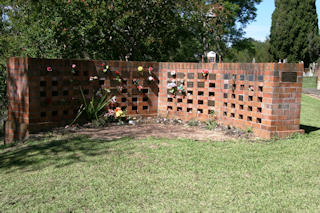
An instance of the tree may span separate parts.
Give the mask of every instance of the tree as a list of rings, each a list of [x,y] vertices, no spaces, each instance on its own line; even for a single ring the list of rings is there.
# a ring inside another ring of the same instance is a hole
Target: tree
[[[317,53],[320,47],[318,40],[319,40],[318,20],[316,10],[315,0],[276,0],[275,3],[276,8],[272,16],[272,22],[270,40],[270,53],[274,61],[287,58],[289,62],[295,62],[304,61],[306,66],[317,59]]]

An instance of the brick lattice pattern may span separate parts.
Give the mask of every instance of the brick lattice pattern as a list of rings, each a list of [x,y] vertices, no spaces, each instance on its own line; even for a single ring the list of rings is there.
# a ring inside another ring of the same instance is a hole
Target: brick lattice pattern
[[[302,86],[303,65],[295,64],[255,64],[177,63],[138,62],[75,60],[16,58],[9,58],[7,65],[7,91],[9,103],[8,118],[5,127],[6,136],[5,141],[9,143],[15,140],[22,140],[28,137],[29,132],[36,132],[68,124],[74,119],[82,102],[80,86],[86,98],[90,99],[95,92],[100,88],[110,89],[112,94],[117,96],[117,106],[127,111],[129,115],[155,116],[165,116],[187,120],[195,119],[203,121],[215,117],[219,122],[244,129],[252,127],[256,135],[264,138],[279,137],[285,137],[297,132],[303,132],[299,129]],[[173,82],[183,88],[184,92],[179,91],[172,94],[166,86]],[[103,72],[105,64],[111,68],[108,72]],[[209,75],[203,75],[202,70],[207,70]],[[143,66],[143,71],[138,71],[139,66]],[[152,81],[148,80],[150,76],[154,77]],[[48,71],[48,66],[53,71]],[[151,66],[153,71],[148,71]],[[96,78],[90,81],[90,77]],[[74,63],[75,68],[71,68]]]

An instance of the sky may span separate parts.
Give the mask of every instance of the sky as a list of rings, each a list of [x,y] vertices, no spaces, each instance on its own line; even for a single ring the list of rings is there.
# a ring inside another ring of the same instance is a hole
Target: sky
[[[245,37],[249,38],[250,37],[260,41],[265,41],[268,36],[270,35],[270,31],[272,18],[272,14],[275,8],[274,4],[274,0],[263,0],[257,7],[257,16],[254,22],[253,22],[247,26],[245,30],[246,34]],[[316,0],[316,4],[319,22],[320,22],[320,0]]]

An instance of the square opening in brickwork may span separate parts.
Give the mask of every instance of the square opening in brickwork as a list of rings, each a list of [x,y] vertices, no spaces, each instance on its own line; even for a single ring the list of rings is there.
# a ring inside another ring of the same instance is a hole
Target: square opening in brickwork
[[[239,119],[243,120],[243,115],[241,114],[239,114]]]
[[[182,103],[183,101],[183,99],[178,99],[177,101],[178,103]]]
[[[192,99],[188,99],[187,102],[188,104],[192,104],[193,102],[193,100]]]
[[[202,91],[198,91],[198,96],[204,96],[204,92]]]
[[[265,81],[264,80],[264,76],[263,75],[259,75],[258,77],[258,81],[261,82]]]
[[[258,97],[258,102],[263,102],[263,98],[262,97]]]
[[[148,110],[148,106],[143,106],[143,110]]]
[[[194,79],[194,73],[188,73],[187,76],[188,79]]]
[[[210,97],[215,96],[215,92],[209,92],[209,96],[212,96]]]
[[[122,98],[121,101],[122,102],[126,102],[128,100],[126,98]]]
[[[231,85],[230,86],[233,91],[237,90],[236,89],[236,84],[233,84]]]
[[[150,91],[147,89],[142,89],[142,93],[148,93]]]
[[[191,90],[187,91],[187,95],[191,96],[192,94],[193,96],[193,91],[189,91]]]
[[[216,80],[216,74],[209,74],[209,80]]]
[[[193,82],[187,82],[187,87],[189,88],[193,88],[194,85]]]
[[[229,80],[230,76],[229,74],[224,74],[224,80]]]
[[[250,116],[249,116],[246,118],[248,119],[246,120],[251,122],[252,121],[252,117]]]
[[[209,87],[211,88],[215,88],[216,87],[215,83],[209,83]]]
[[[259,86],[258,89],[259,92],[263,92],[263,86]]]
[[[123,111],[124,111],[128,108],[126,106],[122,106],[121,109]]]
[[[231,108],[236,108],[236,105],[235,104],[231,104]]]
[[[40,81],[40,87],[46,87],[46,81]]]
[[[200,114],[204,113],[203,112],[203,109],[198,109],[197,113],[198,112]]]
[[[41,119],[42,118],[46,117],[46,112],[41,112],[40,115]]]
[[[253,107],[252,106],[248,106],[248,111],[253,111]]]
[[[177,73],[177,78],[180,78],[181,79],[185,77],[185,74],[180,72]]]
[[[254,75],[249,75],[248,78],[249,81],[254,81]]]
[[[190,113],[192,112],[192,108],[187,108],[187,112]]]
[[[230,117],[233,118],[235,118],[235,113],[231,113]]]
[[[203,82],[198,82],[197,84],[198,88],[204,88],[205,87],[205,83]]]
[[[203,103],[203,100],[198,100],[198,104],[201,105],[203,105],[204,101]]]
[[[198,73],[198,79],[205,79],[205,77],[202,73]]]
[[[58,91],[52,91],[52,96],[58,96],[59,95]]]
[[[99,80],[99,85],[104,85],[105,81],[103,80]]]
[[[224,107],[228,107],[228,103],[226,102],[224,102]]]
[[[88,71],[84,71],[83,74],[85,76],[89,76],[89,72]]]
[[[261,118],[257,118],[256,121],[258,123],[262,123],[262,119]]]
[[[64,110],[63,113],[63,115],[68,115],[68,110]]]
[[[143,97],[143,102],[148,102],[149,98],[147,97]],[[171,100],[171,102],[172,102],[172,101]]]
[[[132,110],[136,111],[138,108],[137,106],[132,106]]]
[[[257,110],[257,112],[261,113],[262,112],[262,108],[260,107],[258,107]]]
[[[215,101],[211,100],[208,100],[208,106],[215,106]]]
[[[40,93],[40,97],[46,97],[46,92],[45,91],[41,91]]]
[[[226,93],[225,92],[223,96],[226,100],[228,98],[228,94]]]
[[[229,85],[228,84],[224,84],[224,89],[229,89]]]
[[[244,90],[245,89],[245,85],[240,85],[240,90]]]
[[[253,96],[248,96],[248,101],[253,101]]]
[[[243,95],[239,95],[239,99],[238,97],[239,101],[243,101]]]
[[[167,106],[167,110],[169,111],[173,110],[173,107],[171,106]]]
[[[240,75],[240,80],[243,81],[245,80],[245,75]]]
[[[138,98],[136,97],[132,97],[132,102],[137,102],[138,100]]]
[[[232,99],[236,99],[236,95],[234,94],[232,94],[231,97]]]
[[[122,89],[121,93],[122,92],[123,93],[127,93],[127,89]]]
[[[52,111],[52,116],[57,116],[58,115],[58,111]]]
[[[210,115],[214,115],[215,113],[215,111],[213,110],[208,110],[208,114]]]
[[[177,107],[177,111],[180,112],[178,111],[182,111],[182,107]]]
[[[63,92],[63,96],[68,96],[69,92],[68,90],[64,90]]]
[[[223,116],[227,117],[227,112],[223,112]]]
[[[127,85],[128,81],[126,80],[122,80],[122,83],[125,85]]]
[[[58,86],[58,81],[54,80],[53,82],[52,80],[52,86]]]
[[[244,105],[239,105],[239,109],[242,110],[244,109]]]

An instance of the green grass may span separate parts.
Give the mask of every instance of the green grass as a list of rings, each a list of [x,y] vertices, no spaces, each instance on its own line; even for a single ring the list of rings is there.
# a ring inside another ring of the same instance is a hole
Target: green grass
[[[53,137],[33,139],[26,144],[0,150],[0,212],[167,212],[313,212],[318,212],[320,208],[320,129],[320,101],[303,95],[302,116],[302,125],[311,132],[306,135],[283,140],[253,142],[241,140],[234,142],[200,142],[189,140],[172,140],[148,138],[141,140],[126,138],[114,141],[103,141],[74,136]]]
[[[317,77],[303,77],[303,88],[317,88]]]

